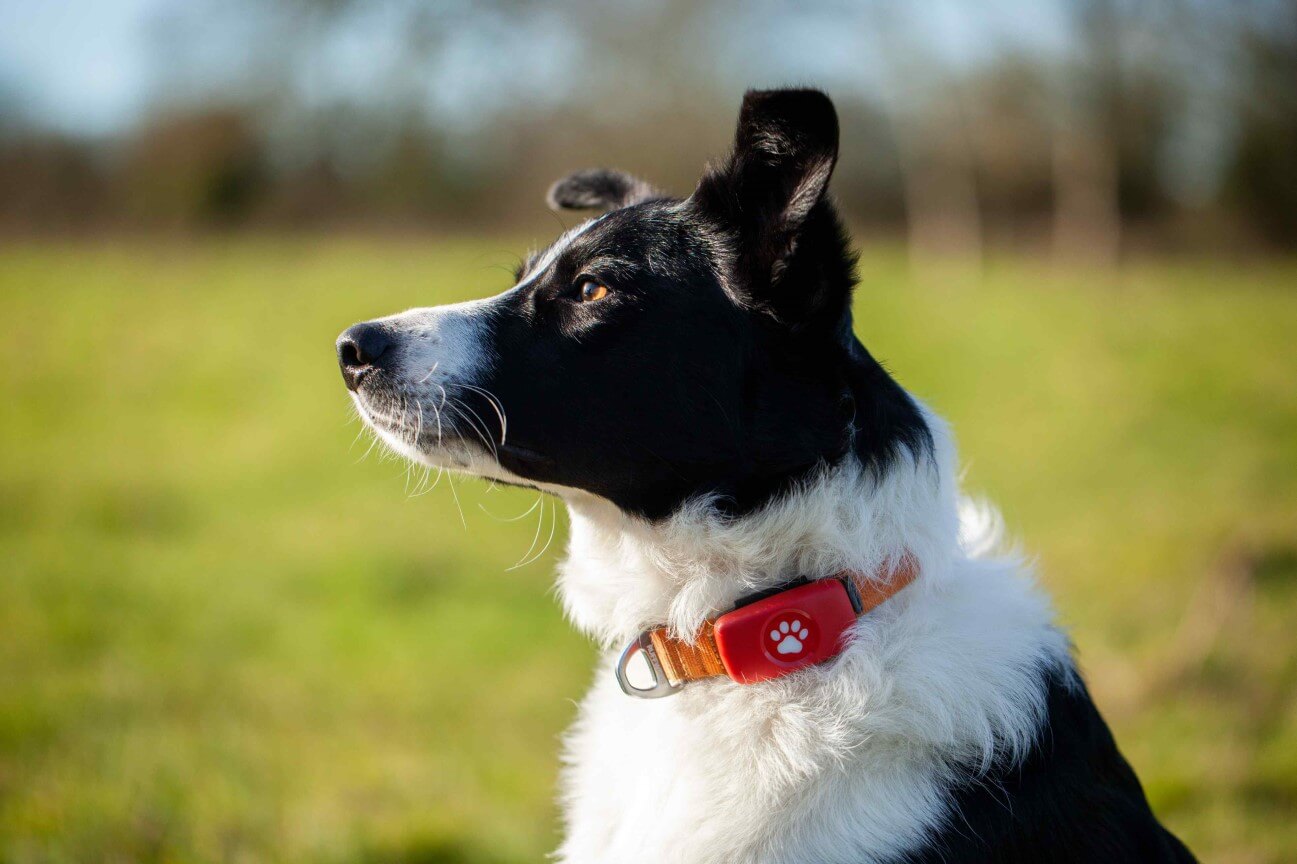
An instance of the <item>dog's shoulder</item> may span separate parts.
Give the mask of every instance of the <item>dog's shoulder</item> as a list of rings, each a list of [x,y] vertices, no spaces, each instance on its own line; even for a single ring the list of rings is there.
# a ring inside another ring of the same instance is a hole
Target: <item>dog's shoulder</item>
[[[935,862],[1101,862],[1195,862],[1187,848],[1155,819],[1134,771],[1117,748],[1113,737],[1078,674],[1054,670],[1048,673],[1047,717],[1024,760],[992,771],[989,775],[968,775],[956,782],[946,821],[929,842],[903,859],[908,864]]]

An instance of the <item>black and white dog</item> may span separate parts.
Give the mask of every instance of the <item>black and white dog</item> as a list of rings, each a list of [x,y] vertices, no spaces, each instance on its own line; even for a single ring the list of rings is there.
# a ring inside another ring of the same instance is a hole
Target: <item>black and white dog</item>
[[[681,201],[617,171],[578,172],[551,188],[552,206],[604,210],[525,262],[513,288],[491,299],[408,312],[352,326],[336,343],[343,377],[363,417],[393,449],[419,462],[549,491],[567,502],[572,536],[558,586],[568,615],[610,651],[566,741],[565,836],[556,856],[566,862],[1132,862],[1193,861],[1191,853],[1158,823],[1077,673],[1065,637],[1022,563],[998,553],[997,518],[958,496],[956,456],[945,425],[897,384],[852,334],[854,259],[826,189],[837,158],[838,128],[833,104],[817,90],[749,92],[742,107],[732,154]],[[648,685],[635,684],[627,664],[641,651]]]

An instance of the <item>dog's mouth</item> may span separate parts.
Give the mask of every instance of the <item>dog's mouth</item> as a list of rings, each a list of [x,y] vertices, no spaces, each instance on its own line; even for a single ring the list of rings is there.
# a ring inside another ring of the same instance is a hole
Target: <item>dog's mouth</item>
[[[439,383],[427,388],[396,386],[381,374],[369,376],[352,395],[360,417],[392,450],[423,465],[449,469],[516,484],[538,473],[545,474],[554,461],[538,450],[509,439],[508,419],[500,400],[482,388],[472,384]]]

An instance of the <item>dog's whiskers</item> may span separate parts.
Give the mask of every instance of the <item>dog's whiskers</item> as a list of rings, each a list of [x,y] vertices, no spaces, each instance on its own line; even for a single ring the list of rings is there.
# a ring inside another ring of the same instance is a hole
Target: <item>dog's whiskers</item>
[[[485,446],[489,449],[494,459],[498,462],[498,450],[496,444],[489,434],[489,430],[486,423],[476,411],[466,403],[460,400],[459,404],[472,418],[472,425]]]
[[[503,406],[499,399],[494,394],[483,388],[475,385],[465,383],[459,386],[470,391],[475,392],[483,396],[495,411],[500,422],[501,429],[500,442],[501,447],[506,443],[507,431],[507,421]]]
[[[466,423],[491,454],[492,458],[498,463],[499,457],[495,443],[489,436],[485,422],[481,418],[473,409],[461,400],[451,400],[446,407],[452,411]]]
[[[545,511],[544,504],[544,492],[538,495],[537,503],[540,507],[537,524],[534,536],[531,544],[520,560],[507,569],[510,571],[520,568],[530,561],[530,557],[539,542],[540,535],[542,531]]]
[[[440,406],[429,403],[435,414],[437,426],[437,441],[439,448],[442,443],[443,434],[441,414],[441,408],[445,406],[446,396],[445,388],[437,384],[438,389],[441,390],[442,397]]]
[[[415,405],[415,430],[411,446],[417,448],[422,438],[422,433],[424,409],[422,402],[416,397],[412,397]],[[423,478],[415,484],[413,492],[407,488],[407,496],[411,497],[418,492],[421,484],[426,483],[429,473],[429,469],[425,467]],[[413,466],[413,461],[409,464]]]
[[[541,492],[540,505],[540,516],[538,520],[537,531],[532,546],[522,560],[507,569],[511,571],[528,565],[540,559],[548,550],[552,544],[556,532],[557,522],[557,503],[551,500],[550,513],[551,524],[549,534],[545,542],[537,552],[532,553],[543,525],[545,510],[544,505],[545,497]]]
[[[538,493],[538,497],[527,509],[517,516],[511,517],[503,517],[491,512],[483,503],[479,502],[478,507],[491,518],[499,522],[514,522],[519,521],[527,516],[539,506],[543,498],[544,493]]]
[[[465,531],[467,531],[467,523],[463,509],[453,481],[453,474],[447,473],[446,475],[448,483],[460,517],[461,523]]]

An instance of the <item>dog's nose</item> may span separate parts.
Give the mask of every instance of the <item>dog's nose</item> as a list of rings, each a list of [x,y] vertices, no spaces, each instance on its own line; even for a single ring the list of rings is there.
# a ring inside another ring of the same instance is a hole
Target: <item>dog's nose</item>
[[[336,345],[339,364],[346,386],[351,390],[355,390],[366,373],[372,370],[391,345],[391,340],[385,329],[372,321],[351,326],[338,337]]]

